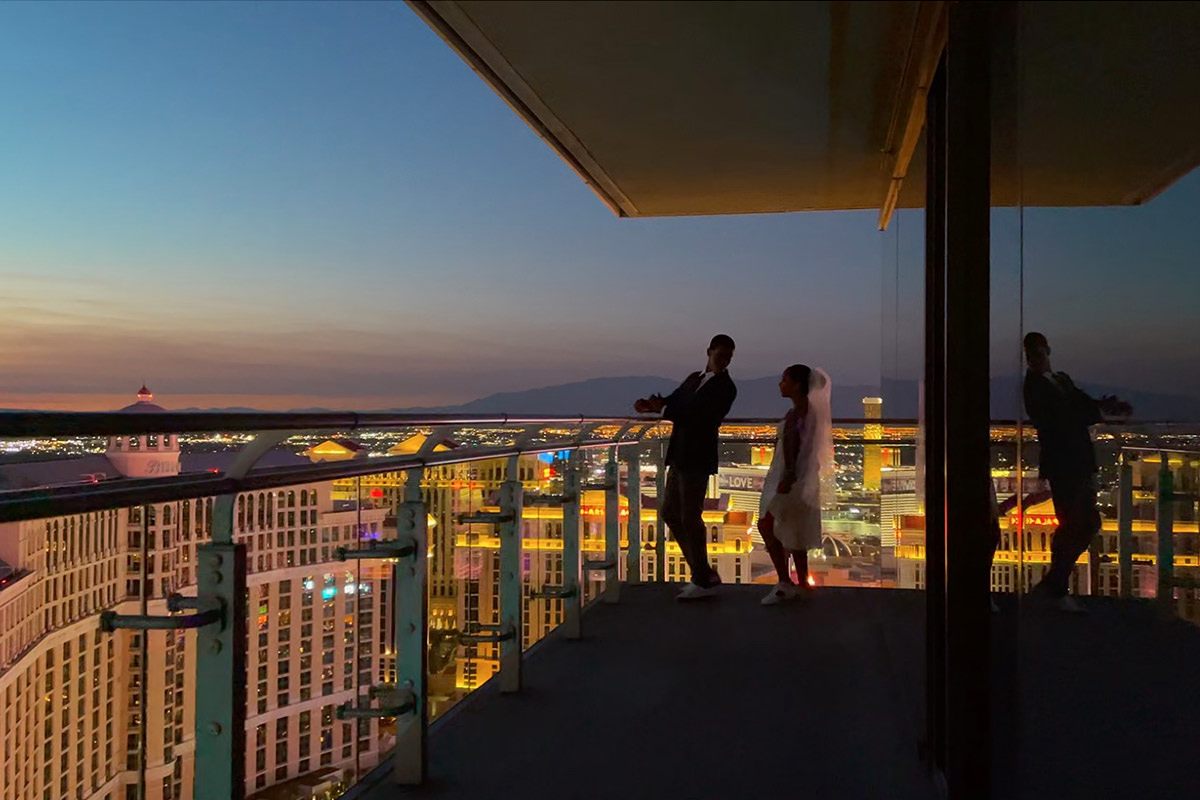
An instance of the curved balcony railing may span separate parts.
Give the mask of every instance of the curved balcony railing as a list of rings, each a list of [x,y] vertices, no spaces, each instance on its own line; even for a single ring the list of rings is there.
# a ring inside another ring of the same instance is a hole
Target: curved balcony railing
[[[105,616],[107,630],[139,629],[143,648],[163,634],[149,629],[194,627],[194,732],[175,730],[166,739],[195,751],[198,797],[227,797],[336,767],[341,785],[357,782],[390,750],[386,779],[414,783],[424,778],[428,723],[495,675],[502,690],[519,690],[522,654],[545,635],[580,636],[587,602],[619,602],[621,582],[684,579],[685,567],[651,505],[664,472],[657,467],[670,425],[655,418],[503,415],[64,413],[0,413],[0,439],[124,437],[154,434],[245,434],[220,446],[192,435],[183,445],[238,449],[216,469],[154,478],[91,477],[0,489],[0,523],[29,526],[121,508],[120,541],[84,553],[65,525],[30,554],[20,586],[47,579],[57,586],[97,564],[116,566],[121,576],[43,599],[49,609],[0,638],[0,671],[19,669],[53,640],[53,630]],[[1077,574],[1077,591],[1172,598],[1193,588],[1197,468],[1186,425],[1146,423],[1101,428],[1097,438],[1104,462],[1105,535]],[[921,588],[919,424],[913,419],[837,419],[840,500],[828,514],[826,545],[814,568],[821,583]],[[716,530],[711,552],[731,580],[753,582],[765,566],[753,548],[756,495],[777,419],[729,419],[721,429],[725,460],[740,463],[714,486],[727,505],[706,510],[705,521]],[[1026,587],[1049,559],[1036,526],[1049,527],[1052,514],[1037,515],[1017,501],[995,567]],[[1036,436],[1018,420],[993,421],[994,474],[1006,493],[1028,495],[1036,463]],[[293,715],[312,714],[312,756],[272,766],[270,721]],[[370,442],[368,457],[256,467],[266,454],[284,448],[296,456],[322,441],[347,434]],[[282,488],[324,485],[321,505],[288,505]],[[305,608],[317,616],[332,601],[334,630],[304,637]],[[139,720],[148,718],[155,699],[138,696]],[[338,669],[311,663],[332,650]],[[422,437],[402,453],[393,446],[419,433]],[[152,754],[134,766],[160,770]],[[258,596],[268,585],[271,606]],[[167,504],[177,521],[163,521]]]

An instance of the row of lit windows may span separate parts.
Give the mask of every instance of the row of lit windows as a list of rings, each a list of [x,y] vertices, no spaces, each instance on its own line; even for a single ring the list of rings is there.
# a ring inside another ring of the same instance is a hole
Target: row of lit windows
[[[112,757],[113,644],[110,638],[102,647],[101,634],[97,631],[91,635],[93,646],[88,648],[89,635],[84,635],[47,650],[4,688],[4,798],[16,798],[18,789],[27,797],[67,797],[74,785],[82,794],[86,789],[88,776],[92,792],[115,775]],[[90,775],[85,775],[90,750]]]

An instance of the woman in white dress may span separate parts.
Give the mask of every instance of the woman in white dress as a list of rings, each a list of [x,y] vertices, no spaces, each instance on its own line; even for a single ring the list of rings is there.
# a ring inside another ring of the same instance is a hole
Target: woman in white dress
[[[761,603],[769,605],[802,596],[808,591],[808,551],[822,547],[821,511],[832,468],[831,383],[825,371],[798,364],[785,369],[779,384],[781,396],[791,399],[793,406],[779,426],[773,459],[765,479],[760,505],[758,526],[777,574],[778,581]],[[795,581],[789,570],[789,556],[795,567]]]

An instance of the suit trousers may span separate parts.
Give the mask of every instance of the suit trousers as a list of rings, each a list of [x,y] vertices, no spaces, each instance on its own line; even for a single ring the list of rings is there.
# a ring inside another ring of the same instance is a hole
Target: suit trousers
[[[1089,475],[1076,478],[1050,479],[1050,486],[1055,510],[1059,523],[1051,542],[1051,566],[1042,582],[1045,592],[1052,597],[1063,597],[1068,594],[1069,582],[1075,563],[1083,552],[1087,550],[1093,538],[1101,529],[1101,518],[1096,502],[1096,487],[1094,476]]]
[[[693,583],[707,587],[715,580],[715,571],[710,567],[707,550],[707,536],[702,517],[703,506],[709,475],[700,471],[682,471],[676,467],[670,467],[660,505],[661,521],[666,524],[689,566]]]

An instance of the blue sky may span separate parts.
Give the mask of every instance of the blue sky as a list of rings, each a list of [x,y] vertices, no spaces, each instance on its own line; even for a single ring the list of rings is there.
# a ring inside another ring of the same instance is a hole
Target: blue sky
[[[738,339],[734,376],[760,377],[798,360],[826,366],[841,383],[874,383],[880,375],[884,326],[900,335],[899,373],[919,366],[920,214],[902,214],[897,231],[876,232],[873,212],[620,221],[403,3],[39,3],[0,3],[0,69],[8,77],[0,175],[0,338],[0,404],[103,408],[147,380],[167,405],[254,403],[262,407],[377,407],[442,402],[602,375],[681,375],[699,365],[709,335],[723,330]],[[1060,365],[1087,379],[1200,392],[1200,381],[1190,374],[1200,339],[1192,307],[1200,294],[1194,221],[1200,201],[1200,180],[1194,174],[1144,209],[1026,210],[1024,251],[998,225],[997,307],[1010,319],[1018,307],[1014,265],[1024,257],[1026,321],[1057,336]],[[885,280],[899,251],[902,280],[901,320],[883,315]],[[997,343],[1017,338],[1016,321],[997,325]]]

